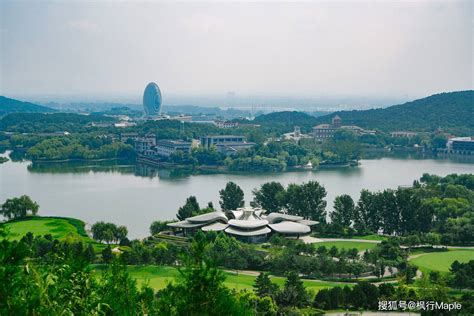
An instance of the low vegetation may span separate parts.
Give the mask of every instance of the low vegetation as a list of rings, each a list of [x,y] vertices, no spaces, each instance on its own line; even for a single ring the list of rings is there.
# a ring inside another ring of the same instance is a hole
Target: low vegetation
[[[411,263],[416,265],[421,270],[428,273],[432,271],[449,272],[452,264],[456,261],[460,263],[466,263],[474,259],[474,249],[470,250],[454,250],[422,254],[411,260],[410,261]]]

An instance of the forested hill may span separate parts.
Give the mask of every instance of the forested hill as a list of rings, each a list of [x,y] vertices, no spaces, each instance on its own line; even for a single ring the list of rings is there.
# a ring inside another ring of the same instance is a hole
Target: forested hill
[[[45,113],[53,112],[57,111],[51,108],[27,102],[24,102],[2,96],[0,96],[0,117],[9,113],[20,112],[30,112]]]
[[[406,103],[385,108],[366,110],[340,111],[316,119],[317,123],[330,123],[332,116],[339,115],[342,119],[342,125],[357,125],[365,128],[374,129],[385,131],[397,131],[401,130],[416,131],[432,131],[440,127],[449,132],[459,135],[474,135],[474,90],[451,92],[438,94]]]
[[[316,117],[307,114],[302,112],[292,111],[283,111],[281,112],[273,112],[268,114],[264,114],[256,117],[253,122],[256,124],[261,124],[265,128],[281,133],[286,132],[293,130],[294,126],[298,126],[302,128],[303,131],[308,132],[315,125],[317,121]]]

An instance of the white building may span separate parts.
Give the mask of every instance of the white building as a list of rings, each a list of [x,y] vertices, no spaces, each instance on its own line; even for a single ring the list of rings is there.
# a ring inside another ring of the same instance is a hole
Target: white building
[[[192,145],[192,143],[178,140],[159,140],[156,144],[156,154],[159,156],[166,157],[170,157],[170,156],[178,151],[182,151],[184,153],[190,153]]]
[[[214,120],[214,122],[213,122],[216,127],[226,129],[230,128],[234,128],[238,127],[239,123],[237,122],[228,121],[220,120]]]

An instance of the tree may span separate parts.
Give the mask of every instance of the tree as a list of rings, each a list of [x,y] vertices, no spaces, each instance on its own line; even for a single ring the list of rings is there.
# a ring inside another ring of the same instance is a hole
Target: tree
[[[200,211],[200,207],[195,196],[191,196],[186,199],[185,205],[184,205],[178,209],[178,211],[177,218],[182,221],[183,220],[190,217],[194,216],[194,214],[198,214]]]
[[[253,190],[254,198],[251,206],[257,206],[262,208],[268,211],[268,213],[281,211],[284,205],[282,199],[284,198],[285,190],[283,186],[278,182],[270,182],[262,185],[259,190],[255,189]]]
[[[127,239],[128,230],[127,227],[123,226],[118,226],[116,230],[114,235],[115,239],[119,241],[121,243]]]
[[[84,255],[86,260],[91,263],[95,260],[96,256],[92,245],[90,243],[85,250],[84,253]]]
[[[244,206],[244,193],[242,189],[238,185],[233,182],[227,182],[225,189],[219,190],[220,198],[220,206],[223,211],[227,211],[236,210],[236,209]]]
[[[357,206],[355,210],[355,227],[360,233],[364,233],[369,230],[373,232],[377,232],[378,227],[374,230],[375,223],[378,223],[378,216],[373,202],[374,200],[373,194],[367,190],[362,190]]]
[[[267,273],[260,273],[257,277],[255,281],[254,288],[254,292],[260,297],[269,296],[274,299],[277,297],[278,291],[278,285],[272,283]]]
[[[353,200],[351,196],[345,194],[336,197],[334,201],[334,211],[330,215],[332,223],[339,225],[343,227],[349,227],[352,225],[355,213],[355,205]]]
[[[94,239],[98,240],[100,242],[104,241],[108,243],[115,242],[121,242],[125,240],[128,232],[126,226],[121,226],[117,227],[114,223],[108,223],[101,221],[93,224],[91,228],[92,234]]]
[[[158,305],[161,315],[246,315],[251,314],[251,308],[246,304],[242,304],[228,288],[224,284],[225,276],[223,272],[217,268],[207,256],[207,244],[202,234],[197,234],[191,245],[189,254],[184,257],[183,267],[179,269],[179,275],[174,282],[170,283],[162,290],[157,293],[158,298]]]
[[[286,209],[289,214],[301,216],[307,219],[315,220],[323,223],[326,222],[326,210],[325,212],[326,202],[324,199],[326,196],[326,192],[325,188],[315,181],[309,181],[308,183],[304,183],[300,185],[296,184],[290,184],[288,187],[285,195]]]
[[[108,264],[109,263],[112,261],[113,257],[112,249],[111,249],[110,245],[107,245],[107,247],[103,249],[101,255],[102,253],[102,258],[104,262]]]
[[[0,214],[4,216],[9,219],[16,218],[24,218],[30,213],[32,215],[36,215],[40,206],[36,202],[32,201],[30,197],[26,195],[16,198],[8,199],[1,205]]]
[[[310,297],[305,288],[302,281],[299,276],[297,272],[293,271],[288,273],[284,288],[280,295],[279,299],[280,303],[284,306],[300,307],[304,307],[308,305]]]
[[[169,223],[171,223],[171,221],[154,221],[150,226],[149,230],[151,235],[155,235],[161,232],[169,229],[170,228],[166,225]]]

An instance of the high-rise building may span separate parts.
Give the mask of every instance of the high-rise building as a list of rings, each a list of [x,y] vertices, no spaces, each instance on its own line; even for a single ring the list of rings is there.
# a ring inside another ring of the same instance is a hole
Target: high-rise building
[[[162,97],[161,92],[157,84],[152,82],[146,86],[143,97],[143,104],[146,117],[155,117],[159,115],[161,111]]]

